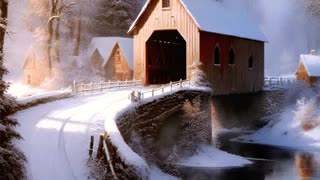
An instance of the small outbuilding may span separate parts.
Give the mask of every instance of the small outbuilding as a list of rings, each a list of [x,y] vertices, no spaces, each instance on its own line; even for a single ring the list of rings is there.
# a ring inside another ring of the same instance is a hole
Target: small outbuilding
[[[312,50],[310,54],[301,54],[300,57],[299,67],[297,72],[296,75],[297,80],[304,80],[307,84],[312,85],[313,85],[320,82],[320,56],[318,55],[317,54],[315,50]]]
[[[91,44],[92,54],[90,60],[90,64],[91,68],[95,69],[101,72],[101,75],[107,80],[129,80],[133,78],[133,39],[129,38],[117,37],[97,37],[92,39]]]
[[[190,79],[191,71],[189,68],[193,63],[200,60],[203,65],[203,69],[216,95],[242,93],[258,92],[262,89],[264,82],[264,45],[266,38],[259,28],[245,12],[228,8],[222,1],[210,0],[148,0],[138,16],[129,29],[128,33],[134,37],[134,78],[142,80],[145,85],[166,83],[183,79]]]
[[[38,48],[32,47],[28,52],[25,60],[23,68],[24,76],[24,83],[29,85],[32,86],[39,86],[43,83],[45,79],[49,77],[50,73],[50,69],[49,64],[45,59],[44,53],[41,52],[36,49]]]

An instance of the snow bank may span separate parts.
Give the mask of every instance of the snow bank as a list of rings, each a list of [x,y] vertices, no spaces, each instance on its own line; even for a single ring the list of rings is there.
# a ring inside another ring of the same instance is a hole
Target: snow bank
[[[157,167],[155,167],[155,166],[151,168],[151,172],[150,177],[151,180],[178,180],[179,178],[172,176],[163,172]]]
[[[223,151],[219,150],[212,146],[203,146],[199,148],[194,156],[182,159],[179,160],[177,164],[181,166],[194,167],[202,167],[206,168],[211,167],[209,168],[226,167],[234,167],[247,165],[253,163],[248,160],[239,156],[233,155]]]
[[[278,120],[271,121],[267,126],[259,130],[253,134],[247,135],[235,139],[233,140],[250,142],[273,145],[282,146],[307,150],[320,150],[320,128],[319,124],[312,129],[306,131],[304,128],[304,124],[306,120],[310,119],[311,115],[316,121],[320,121],[320,108],[316,103],[314,107],[309,107],[313,104],[314,98],[320,98],[318,97],[314,97],[304,102],[298,101],[297,105],[291,105],[284,110]]]
[[[72,92],[72,90],[70,89],[66,89],[64,90],[52,91],[44,92],[37,94],[36,94],[32,96],[21,98],[17,100],[18,104],[23,105],[31,104],[32,103],[36,103],[40,101],[51,99],[60,99],[64,97],[70,96]]]
[[[10,82],[10,87],[8,88],[7,93],[14,97],[16,97],[18,99],[27,97],[35,95],[35,94],[44,93],[45,91],[44,89],[36,88],[20,83],[16,83]]]
[[[44,89],[33,87],[24,84],[18,83],[12,83],[9,88],[7,92],[9,94],[17,99],[18,104],[23,105],[21,106],[25,105],[46,99],[59,99],[66,96],[71,95],[72,91],[70,88],[58,90],[53,90],[49,91]]]

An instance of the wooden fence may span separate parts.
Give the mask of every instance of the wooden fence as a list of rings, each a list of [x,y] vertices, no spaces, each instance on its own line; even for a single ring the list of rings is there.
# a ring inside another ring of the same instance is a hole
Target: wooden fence
[[[291,84],[296,80],[292,78],[275,77],[265,77],[264,81],[264,85],[265,87],[278,86],[286,86]]]
[[[83,94],[88,93],[94,94],[93,93],[101,92],[104,90],[115,88],[129,87],[133,87],[138,86],[143,84],[141,80],[131,80],[129,81],[113,81],[103,82],[103,81],[96,83],[90,82],[92,83],[77,83],[75,80],[73,83],[73,92],[77,94],[79,93]]]
[[[181,81],[171,82],[167,84],[163,84],[162,86],[153,88],[151,90],[143,91],[133,91],[129,96],[129,100],[130,98],[132,102],[136,101],[140,101],[140,100],[148,97],[152,97],[163,94],[163,93],[168,92],[181,88],[190,86],[191,83],[190,80],[179,80]]]

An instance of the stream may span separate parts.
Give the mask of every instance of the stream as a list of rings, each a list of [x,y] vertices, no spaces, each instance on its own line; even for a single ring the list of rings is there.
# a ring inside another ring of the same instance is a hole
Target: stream
[[[262,127],[269,121],[268,117],[273,118],[285,104],[295,102],[293,101],[289,102],[284,92],[272,91],[274,92],[265,92],[253,95],[224,96],[218,97],[213,97],[211,110],[213,115],[212,119],[214,128],[221,129],[231,129],[236,128],[244,131],[228,131],[217,134],[220,145],[219,149],[226,152],[244,157],[253,162],[252,164],[242,167],[214,168],[180,167],[179,170],[183,179],[190,180],[204,180],[208,179],[217,180],[238,180],[236,179],[254,180],[320,180],[320,152],[298,150],[285,147],[278,147],[251,143],[247,143],[232,141],[233,138],[243,135],[249,131],[253,132]]]

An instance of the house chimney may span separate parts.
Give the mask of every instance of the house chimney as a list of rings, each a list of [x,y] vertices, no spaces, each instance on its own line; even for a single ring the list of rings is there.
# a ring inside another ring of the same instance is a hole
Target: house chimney
[[[311,50],[310,53],[310,55],[317,55],[317,51],[315,50]]]

